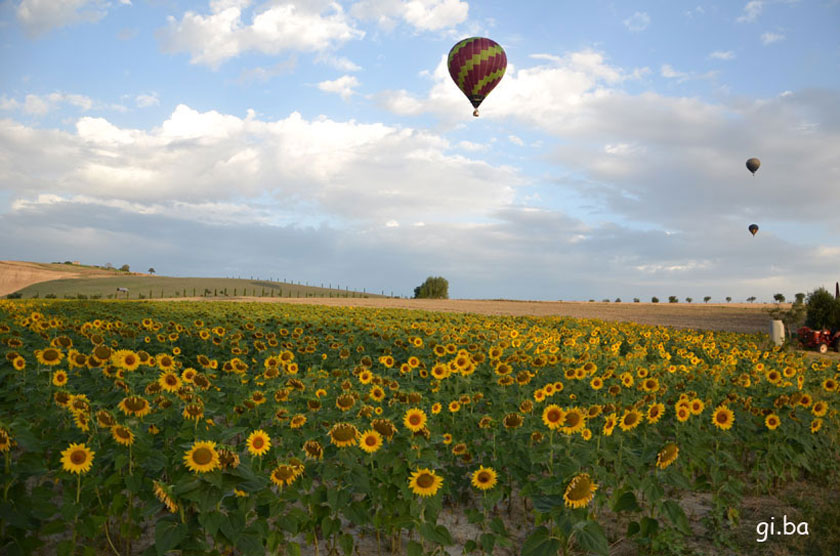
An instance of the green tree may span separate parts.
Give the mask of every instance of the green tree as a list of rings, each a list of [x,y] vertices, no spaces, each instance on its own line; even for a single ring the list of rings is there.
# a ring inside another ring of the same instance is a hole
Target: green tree
[[[669,303],[678,303],[678,297],[673,295],[668,298]]]
[[[414,289],[414,298],[417,299],[423,298],[436,299],[448,299],[448,281],[442,277],[431,277],[431,276],[426,279],[424,283]]]
[[[654,303],[659,303],[659,301],[658,297],[655,297],[655,296],[651,298],[651,302]]]
[[[129,272],[130,270],[130,266],[127,264],[125,264],[121,266],[119,270],[125,272]]]
[[[785,297],[784,295],[780,293],[777,293],[773,296],[777,303],[782,303],[785,301]]]
[[[148,269],[148,273],[151,274],[155,274],[156,272],[154,268],[152,267],[151,267]]]
[[[692,303],[693,299],[694,298],[688,297],[685,298],[687,303]]]
[[[756,300],[756,297],[754,296],[749,296],[751,297],[747,297],[746,300],[747,302],[752,303]]]
[[[703,299],[705,303],[707,303],[711,300],[711,296],[707,296],[709,295],[705,296],[704,297]]]
[[[804,303],[807,294],[799,292],[801,293],[795,293],[795,298],[796,302],[800,303]]]
[[[725,300],[727,301],[727,303],[731,302],[732,299],[731,296],[727,296],[726,298],[725,296]]]
[[[813,329],[820,329],[824,328],[835,329],[840,328],[840,300],[835,299],[834,295],[824,288],[820,287],[809,294],[807,298],[807,312],[805,321],[805,325]]]

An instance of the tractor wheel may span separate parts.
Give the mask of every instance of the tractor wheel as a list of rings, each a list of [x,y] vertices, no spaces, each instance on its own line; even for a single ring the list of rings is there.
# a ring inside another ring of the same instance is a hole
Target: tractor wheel
[[[828,345],[825,343],[821,343],[818,348],[819,353],[824,354],[828,351]]]

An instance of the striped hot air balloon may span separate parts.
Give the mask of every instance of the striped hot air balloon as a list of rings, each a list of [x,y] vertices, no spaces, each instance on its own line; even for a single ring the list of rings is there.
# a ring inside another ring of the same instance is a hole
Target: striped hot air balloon
[[[504,75],[507,63],[506,55],[502,47],[491,39],[478,37],[472,37],[463,40],[454,45],[448,54],[448,69],[454,82],[470,101],[475,109],[473,115],[478,116],[478,107],[486,97],[496,86]]]

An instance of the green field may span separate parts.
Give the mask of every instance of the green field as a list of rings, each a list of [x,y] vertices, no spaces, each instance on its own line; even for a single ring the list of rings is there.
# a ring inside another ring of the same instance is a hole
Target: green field
[[[117,293],[117,288],[128,288],[128,299],[191,297],[199,296],[216,297],[254,296],[259,297],[383,297],[383,295],[334,288],[309,286],[270,281],[226,278],[210,278],[139,276],[124,275],[116,277],[66,279],[55,280],[33,284],[18,291],[25,298],[53,296],[60,298],[76,298],[80,295],[90,297],[99,296],[104,299],[115,297],[126,298],[126,293]]]

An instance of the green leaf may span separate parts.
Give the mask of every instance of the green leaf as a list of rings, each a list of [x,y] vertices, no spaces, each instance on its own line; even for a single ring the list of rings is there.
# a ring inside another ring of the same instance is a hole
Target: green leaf
[[[576,524],[575,529],[574,538],[580,547],[591,553],[607,556],[609,552],[609,544],[606,536],[600,525],[594,521],[588,520]]]
[[[423,550],[422,546],[419,542],[415,541],[409,541],[407,548],[407,556],[423,556]]]
[[[354,540],[352,535],[348,534],[342,534],[339,539],[339,544],[346,555],[349,556],[352,554],[354,546]]]
[[[561,543],[558,539],[550,537],[547,527],[542,526],[535,529],[526,540],[522,548],[521,556],[556,556],[561,547]]]
[[[162,520],[157,522],[155,530],[155,547],[159,556],[165,555],[168,551],[173,549],[183,540],[188,536],[188,529],[185,525],[170,521]]]
[[[503,537],[507,537],[508,533],[501,519],[496,516],[490,523],[490,529],[495,533]]]
[[[420,534],[426,539],[439,545],[447,546],[453,544],[454,542],[447,528],[442,525],[434,526],[431,524],[425,522],[420,525],[419,530]]]
[[[469,523],[473,524],[482,522],[484,518],[483,514],[479,511],[474,509],[468,509],[466,512],[467,518]]]
[[[646,538],[652,538],[657,532],[659,528],[659,524],[657,520],[649,517],[643,517],[640,523],[640,531],[642,536]]]
[[[265,550],[259,537],[252,533],[245,533],[240,535],[236,542],[236,547],[246,556],[264,556]]]
[[[464,548],[464,552],[466,553],[470,553],[476,550],[477,550],[478,546],[476,542],[472,540],[469,540],[465,543]]]
[[[663,504],[663,509],[668,518],[677,528],[680,532],[686,535],[690,535],[691,531],[689,521],[681,506],[675,501],[671,500],[666,500]]]
[[[343,514],[348,520],[357,525],[362,525],[367,524],[370,520],[370,516],[364,503],[360,501],[354,501],[343,509]]]
[[[664,490],[657,480],[656,480],[650,475],[644,482],[642,486],[642,491],[646,501],[652,504],[661,499],[664,494]]]
[[[535,496],[532,501],[536,510],[542,513],[548,513],[558,507],[562,507],[564,504],[564,500],[562,495],[556,494],[558,495],[543,495]]]
[[[481,546],[485,552],[492,554],[493,549],[495,545],[496,539],[495,535],[487,533],[483,533],[480,537]]]
[[[628,537],[632,537],[640,532],[640,524],[636,521],[631,521],[628,525],[626,535]]]
[[[615,512],[622,512],[627,511],[632,512],[636,512],[641,510],[636,497],[632,491],[627,491],[620,495],[613,505],[612,509]]]
[[[286,547],[289,556],[301,556],[301,549],[300,545],[296,542],[290,542]]]
[[[226,520],[227,516],[219,512],[213,511],[214,512],[200,513],[199,516],[199,520],[208,535],[215,538],[221,526],[222,522]]]

